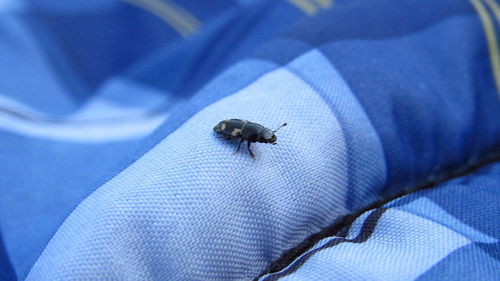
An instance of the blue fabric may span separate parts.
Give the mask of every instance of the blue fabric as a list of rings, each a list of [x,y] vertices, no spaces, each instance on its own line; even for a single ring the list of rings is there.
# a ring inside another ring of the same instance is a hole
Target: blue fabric
[[[471,175],[459,178],[430,189],[409,194],[382,207],[364,214],[348,227],[347,235],[340,237],[330,237],[318,242],[310,251],[305,253],[289,266],[280,272],[263,276],[260,280],[325,280],[333,276],[339,280],[441,280],[445,279],[464,280],[500,280],[500,261],[498,257],[498,249],[500,233],[493,222],[498,214],[498,202],[500,196],[497,189],[500,176],[500,163],[495,163]],[[358,238],[365,235],[363,241]]]
[[[65,1],[5,0],[0,2],[0,275],[1,280],[273,280],[280,278],[298,280],[391,280],[498,279],[500,258],[498,213],[500,200],[494,190],[500,183],[498,163],[454,180],[472,168],[500,160],[500,69],[498,43],[500,32],[499,4],[493,0],[454,1],[382,0],[375,5],[368,0],[281,0],[201,1],[147,0]],[[254,161],[243,147],[238,155],[232,155],[238,143],[217,139],[211,128],[221,120],[241,117],[274,129],[285,121],[289,124],[277,133],[278,145],[253,144]],[[339,234],[323,231],[337,225],[341,216],[363,213]],[[270,272],[278,260],[285,263],[277,272]],[[389,201],[382,208],[370,209],[371,204]],[[439,181],[437,186],[417,192]]]

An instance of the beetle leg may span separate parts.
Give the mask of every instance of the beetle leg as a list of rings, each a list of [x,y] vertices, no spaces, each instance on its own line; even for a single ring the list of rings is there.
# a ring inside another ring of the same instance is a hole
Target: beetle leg
[[[247,141],[247,147],[251,157],[255,159],[255,155],[253,153],[250,148],[251,142]]]
[[[237,150],[232,154],[234,154],[238,153],[240,149],[241,144],[243,143],[244,139],[242,138],[239,143],[238,146]]]

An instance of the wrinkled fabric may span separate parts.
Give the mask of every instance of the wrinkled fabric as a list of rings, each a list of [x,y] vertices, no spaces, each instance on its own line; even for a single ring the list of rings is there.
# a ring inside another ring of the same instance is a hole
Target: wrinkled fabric
[[[500,276],[499,222],[500,200],[495,189],[500,183],[498,163],[500,156],[500,62],[498,43],[500,31],[499,4],[493,0],[448,1],[382,0],[375,5],[365,0],[186,1],[149,0],[63,1],[0,1],[0,251],[1,280],[440,280],[494,280]],[[287,121],[277,134],[277,145],[255,143],[250,147],[257,158],[251,159],[245,145],[234,155],[238,142],[217,138],[212,129],[220,121],[232,118],[246,119],[274,130]],[[314,235],[336,224],[339,218],[360,212],[360,216],[338,233],[321,238]],[[312,246],[287,258],[285,267],[270,273],[272,265],[313,237]],[[383,207],[368,207],[383,201]]]

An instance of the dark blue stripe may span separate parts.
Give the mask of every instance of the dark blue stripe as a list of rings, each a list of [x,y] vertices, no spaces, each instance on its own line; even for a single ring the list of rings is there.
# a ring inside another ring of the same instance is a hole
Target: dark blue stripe
[[[14,270],[6,252],[4,241],[2,237],[2,233],[0,231],[0,280],[5,281],[10,281],[17,280]]]
[[[368,5],[366,0],[345,0],[336,2],[335,7],[306,21],[287,32],[284,36],[302,40],[314,46],[318,46],[335,41],[340,41],[348,39],[379,39],[400,37],[423,30],[446,18],[467,14],[476,15],[468,1],[444,0],[439,1],[405,0],[407,1],[378,0],[376,5]]]

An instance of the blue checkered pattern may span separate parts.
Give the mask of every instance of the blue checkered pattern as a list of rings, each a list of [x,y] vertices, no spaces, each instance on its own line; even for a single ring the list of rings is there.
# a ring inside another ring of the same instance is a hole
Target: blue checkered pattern
[[[500,184],[500,49],[500,5],[493,0],[453,0],[379,0],[376,5],[367,0],[244,0],[234,1],[114,0],[70,1],[0,0],[0,225],[0,280],[459,280],[500,280],[500,196],[495,191]],[[255,161],[244,148],[235,156],[236,143],[216,138],[211,128],[220,121],[229,118],[248,119],[273,129],[285,122],[289,124],[278,132],[278,145],[254,144]],[[333,232],[344,216],[354,219],[346,226]]]

